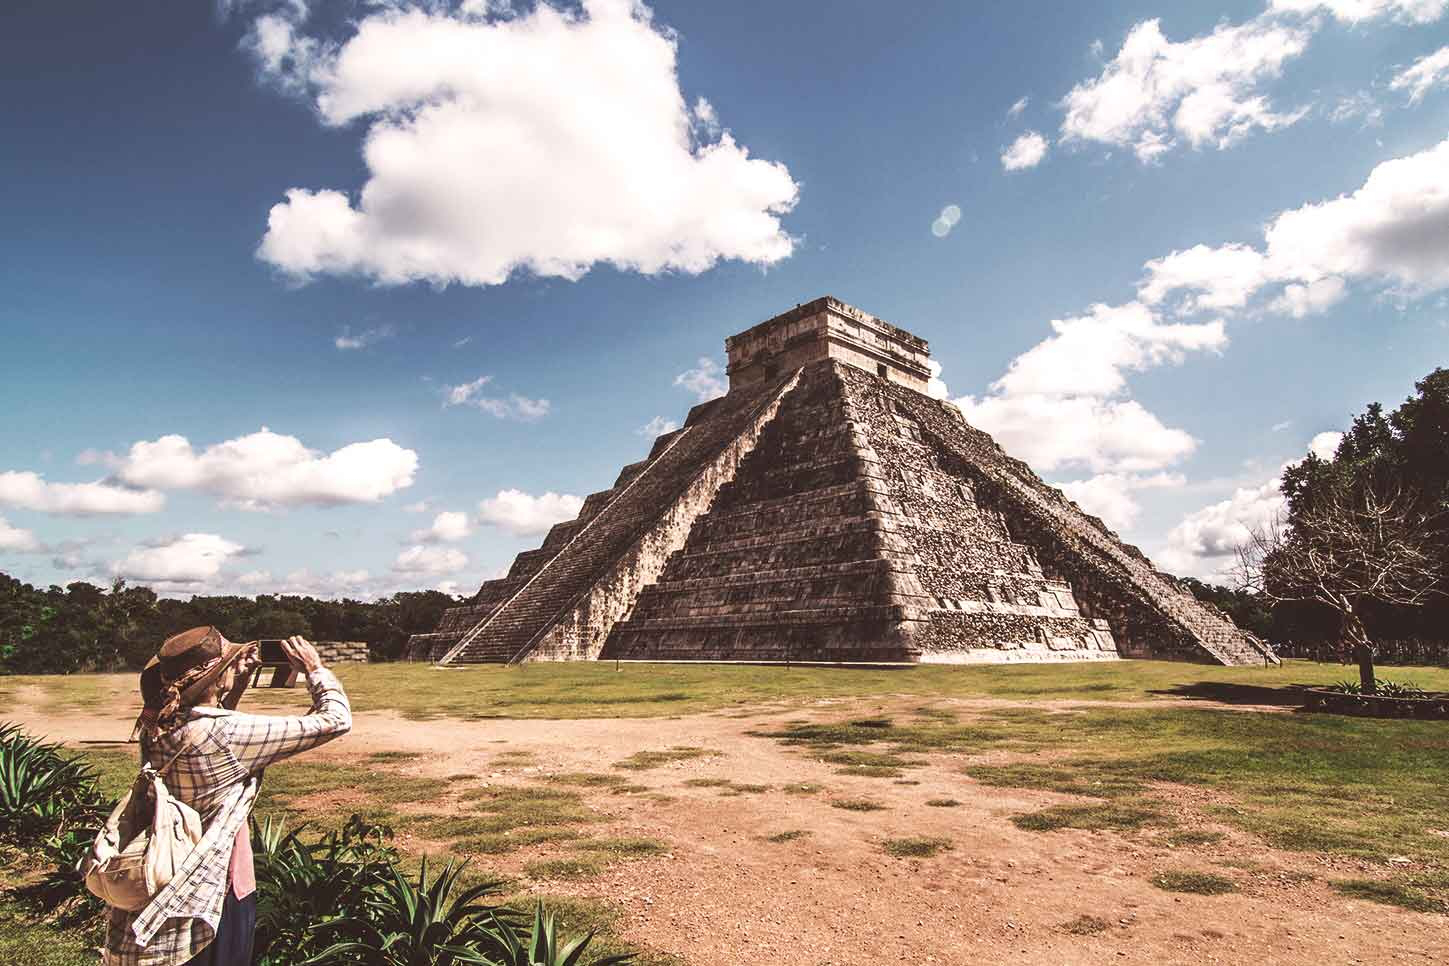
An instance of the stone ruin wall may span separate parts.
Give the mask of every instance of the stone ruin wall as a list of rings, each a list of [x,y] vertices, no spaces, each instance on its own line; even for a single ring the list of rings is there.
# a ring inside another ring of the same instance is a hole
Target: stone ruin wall
[[[318,641],[313,643],[324,663],[328,665],[343,663],[366,663],[370,660],[369,647],[367,642],[345,641]]]

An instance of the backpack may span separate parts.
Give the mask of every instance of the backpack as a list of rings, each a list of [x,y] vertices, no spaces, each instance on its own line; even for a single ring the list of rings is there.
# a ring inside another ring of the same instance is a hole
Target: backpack
[[[171,880],[203,836],[201,817],[192,807],[170,796],[162,778],[189,747],[185,746],[159,770],[145,763],[132,788],[117,804],[78,867],[87,889],[112,907],[132,912],[142,910]]]

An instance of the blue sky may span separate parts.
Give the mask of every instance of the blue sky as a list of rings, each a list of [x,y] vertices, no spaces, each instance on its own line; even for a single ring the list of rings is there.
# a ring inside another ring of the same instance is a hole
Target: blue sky
[[[648,449],[650,434],[717,389],[724,337],[807,299],[830,293],[929,339],[947,394],[978,424],[1171,570],[1219,572],[1234,539],[1274,511],[1276,473],[1374,399],[1394,404],[1445,357],[1449,326],[1449,0],[1274,0],[1270,3],[913,3],[906,11],[875,3],[586,3],[583,8],[471,2],[234,2],[94,6],[83,16],[55,3],[10,3],[0,18],[0,274],[4,420],[0,422],[0,569],[37,583],[123,576],[177,593],[294,591],[365,596],[435,585],[468,593]]]

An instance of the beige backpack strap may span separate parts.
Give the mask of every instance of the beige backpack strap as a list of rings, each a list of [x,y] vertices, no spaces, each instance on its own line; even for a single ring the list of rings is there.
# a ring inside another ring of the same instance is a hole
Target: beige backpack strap
[[[182,756],[193,747],[191,741],[185,740],[181,747],[161,768],[157,769],[148,762],[142,768],[143,776],[148,770],[152,777],[161,778],[165,776]]]

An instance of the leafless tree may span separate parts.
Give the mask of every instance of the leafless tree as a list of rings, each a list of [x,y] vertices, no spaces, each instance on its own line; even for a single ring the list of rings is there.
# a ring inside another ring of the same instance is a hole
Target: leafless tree
[[[1340,621],[1339,653],[1358,664],[1363,692],[1375,693],[1374,659],[1377,653],[1362,621],[1366,604],[1419,606],[1443,591],[1445,576],[1431,542],[1439,513],[1422,509],[1422,502],[1400,488],[1381,495],[1366,487],[1356,494],[1326,493],[1313,506],[1295,513],[1290,525],[1278,516],[1266,527],[1251,528],[1249,540],[1238,548],[1235,576],[1241,589],[1262,594],[1271,602],[1315,602],[1334,610]]]

